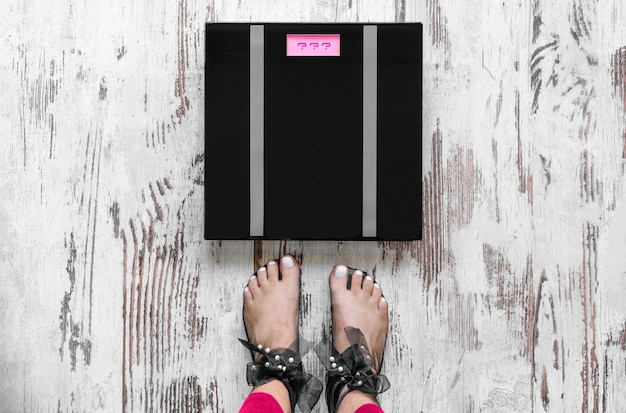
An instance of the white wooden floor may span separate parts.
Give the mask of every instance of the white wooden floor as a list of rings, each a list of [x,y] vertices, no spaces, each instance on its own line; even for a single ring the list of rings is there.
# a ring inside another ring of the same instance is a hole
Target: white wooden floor
[[[374,272],[391,304],[391,326],[384,369],[393,387],[380,397],[386,412],[625,412],[626,400],[626,4],[620,1],[569,0],[565,1],[339,0],[334,1],[254,0],[65,0],[3,0],[0,9],[0,410],[4,412],[236,412],[247,391],[244,365],[249,356],[235,338],[243,337],[241,289],[256,265],[288,251],[298,257],[303,267],[302,336],[317,341],[329,325],[327,275],[333,264],[344,263]],[[416,243],[254,242],[207,242],[202,239],[204,147],[204,23],[210,21],[424,21],[424,240]],[[319,363],[311,356],[306,359],[309,370],[321,374]],[[322,401],[315,411],[327,411]]]

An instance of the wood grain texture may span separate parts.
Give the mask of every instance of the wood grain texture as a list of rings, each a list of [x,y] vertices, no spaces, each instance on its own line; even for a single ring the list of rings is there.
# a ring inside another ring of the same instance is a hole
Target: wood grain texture
[[[194,0],[78,1],[57,2],[5,0],[0,13],[0,111],[0,259],[0,412],[236,412],[249,390],[244,378],[248,355],[235,338],[244,337],[241,292],[248,276],[260,265],[289,252],[302,264],[301,335],[314,342],[328,332],[330,316],[327,274],[337,262],[360,268],[376,276],[390,302],[391,320],[384,367],[393,387],[379,398],[387,412],[626,412],[626,235],[625,169],[626,165],[626,5],[586,0],[511,2],[479,2],[440,0],[316,0],[311,2]],[[203,241],[204,101],[204,28],[208,21],[420,21],[424,23],[424,239],[418,242],[211,242]],[[308,370],[321,377],[321,365],[311,353],[304,358]],[[327,411],[322,401],[314,411]]]

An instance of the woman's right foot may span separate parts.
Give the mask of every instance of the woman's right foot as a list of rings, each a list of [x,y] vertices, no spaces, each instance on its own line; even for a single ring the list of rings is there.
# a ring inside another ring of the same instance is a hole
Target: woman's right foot
[[[348,268],[344,265],[338,265],[332,271],[329,280],[331,292],[332,314],[332,335],[334,348],[341,354],[351,346],[345,331],[346,327],[359,328],[365,339],[373,359],[372,366],[377,374],[379,373],[382,361],[388,328],[388,304],[384,298],[380,287],[371,276],[366,276],[359,270],[354,271],[350,280],[348,276]],[[357,391],[351,391],[342,399],[338,411],[339,413],[353,411],[361,405],[369,403],[376,403],[375,396]],[[343,390],[344,394],[348,391],[347,385]]]

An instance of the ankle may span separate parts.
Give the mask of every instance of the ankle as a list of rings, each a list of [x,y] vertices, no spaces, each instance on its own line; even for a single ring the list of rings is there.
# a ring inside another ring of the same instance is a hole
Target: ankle
[[[357,390],[354,390],[349,392],[345,395],[341,401],[337,410],[338,413],[343,413],[354,412],[360,407],[366,404],[373,404],[378,405],[375,395],[367,394]]]

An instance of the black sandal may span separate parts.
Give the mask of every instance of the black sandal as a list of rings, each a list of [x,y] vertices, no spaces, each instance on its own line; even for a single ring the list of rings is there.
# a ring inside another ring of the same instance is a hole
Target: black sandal
[[[329,413],[336,413],[339,405],[348,393],[355,390],[368,394],[377,395],[389,389],[390,383],[386,376],[378,373],[382,365],[382,359],[379,366],[372,366],[373,358],[362,333],[358,328],[346,327],[345,331],[351,345],[341,354],[331,345],[327,337],[319,344],[315,348],[316,353],[327,370],[326,385],[326,400]],[[347,385],[348,389],[344,394],[340,394]]]
[[[254,344],[242,339],[238,339],[251,353],[253,361],[247,364],[246,376],[248,385],[253,386],[261,385],[274,380],[279,380],[284,384],[288,392],[292,413],[297,405],[303,413],[310,413],[318,401],[323,389],[322,382],[313,376],[305,372],[300,354],[297,349],[301,348],[303,356],[307,354],[314,345],[300,338],[295,340],[288,348],[271,349],[260,343]],[[279,279],[283,278],[279,271]]]
[[[246,378],[249,385],[256,386],[264,384],[276,379],[284,384],[289,394],[292,413],[296,405],[305,413],[310,413],[319,398],[323,387],[321,381],[304,371],[301,356],[293,349],[298,347],[296,341],[288,349],[276,349],[264,348],[262,344],[255,345],[247,341],[239,339],[242,344],[251,351],[254,361],[247,364]]]

